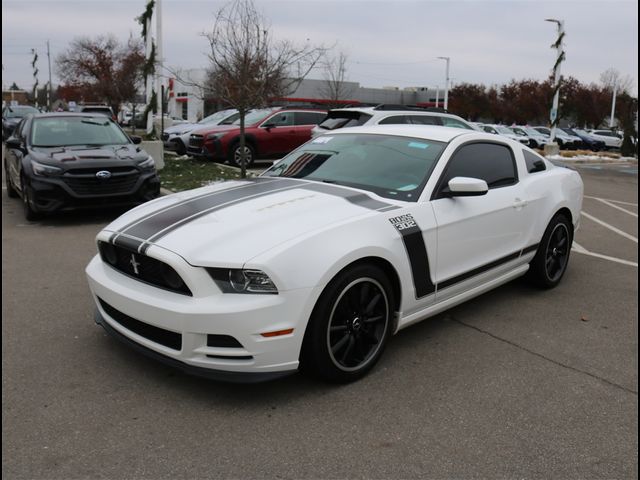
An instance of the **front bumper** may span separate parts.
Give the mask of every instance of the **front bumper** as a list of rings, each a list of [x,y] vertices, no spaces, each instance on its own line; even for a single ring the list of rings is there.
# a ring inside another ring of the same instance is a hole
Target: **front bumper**
[[[86,273],[98,313],[97,321],[110,333],[147,354],[188,373],[231,381],[261,381],[288,374],[297,370],[302,342],[307,321],[319,292],[316,288],[300,289],[281,292],[277,295],[262,295],[222,294],[202,268],[190,266],[179,257],[172,259],[172,265],[189,284],[194,296],[180,295],[140,282],[113,269],[96,256],[87,266]],[[160,329],[180,339],[176,347],[172,348],[157,342],[140,329],[137,334],[132,327],[127,327],[105,308],[105,304],[118,312],[155,329]],[[239,342],[238,346],[209,346],[209,336],[231,336]],[[272,337],[262,337],[262,333],[292,329],[293,333]]]
[[[62,180],[55,177],[31,177],[29,184],[32,199],[38,212],[49,213],[65,210],[70,210],[86,208],[126,206],[140,204],[155,198],[160,194],[160,180],[156,173],[142,174],[131,191],[125,192],[97,195],[78,195]]]

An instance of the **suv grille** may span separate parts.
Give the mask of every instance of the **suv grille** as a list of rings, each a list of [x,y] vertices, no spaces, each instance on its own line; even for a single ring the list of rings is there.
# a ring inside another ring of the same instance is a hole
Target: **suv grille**
[[[119,246],[101,241],[98,241],[98,247],[102,260],[113,268],[124,274],[143,282],[154,286],[180,294],[192,296],[192,293],[179,275],[173,268],[161,261]]]
[[[112,194],[126,194],[131,193],[135,188],[141,173],[137,169],[129,167],[124,169],[118,167],[116,168],[99,168],[71,170],[65,173],[62,177],[63,180],[75,194],[82,196],[94,196]],[[103,170],[111,172],[111,177],[107,179],[100,179],[96,177],[96,173]]]
[[[204,139],[202,135],[198,135],[194,134],[190,136],[189,141],[189,148],[197,149],[201,149],[204,143]]]
[[[105,302],[105,301],[98,297],[101,306],[106,313],[114,320],[125,328],[149,340],[174,350],[180,351],[182,346],[182,334],[163,329],[140,321],[121,312]]]

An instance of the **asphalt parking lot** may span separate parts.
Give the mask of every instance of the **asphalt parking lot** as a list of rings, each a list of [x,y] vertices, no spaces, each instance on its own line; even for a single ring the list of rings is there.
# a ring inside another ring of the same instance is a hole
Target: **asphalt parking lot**
[[[2,473],[11,479],[142,478],[637,478],[638,426],[638,203],[637,165],[579,166],[585,185],[584,213],[567,274],[558,289],[538,292],[519,280],[399,333],[393,338],[380,364],[370,375],[353,385],[331,386],[298,375],[260,385],[230,385],[189,377],[136,354],[109,337],[93,321],[93,308],[83,270],[95,252],[94,235],[120,212],[94,212],[50,218],[37,223],[25,222],[19,201],[2,196],[2,364],[3,368]]]

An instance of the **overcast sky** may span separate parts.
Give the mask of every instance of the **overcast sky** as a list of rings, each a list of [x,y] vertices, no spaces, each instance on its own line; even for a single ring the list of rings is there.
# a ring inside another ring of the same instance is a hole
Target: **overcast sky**
[[[444,86],[445,64],[438,56],[451,56],[451,75],[453,83],[470,82],[501,84],[513,79],[543,79],[547,77],[555,60],[555,51],[550,48],[556,37],[556,24],[545,22],[544,18],[564,19],[566,31],[566,59],[561,73],[573,76],[584,82],[598,82],[600,73],[611,67],[634,78],[633,92],[637,95],[638,49],[638,2],[617,0],[583,1],[498,1],[476,0],[461,1],[281,0],[256,0],[256,5],[271,22],[273,35],[277,38],[328,46],[335,44],[349,56],[347,78],[368,87],[397,86]],[[5,89],[15,81],[21,88],[30,89],[33,84],[30,49],[35,47],[39,53],[40,85],[47,81],[46,41],[50,40],[52,59],[65,50],[74,37],[112,33],[124,41],[129,35],[140,36],[140,28],[134,19],[144,11],[146,0],[2,0],[2,82]],[[210,30],[214,12],[226,2],[215,0],[162,0],[164,28],[164,54],[166,65],[182,68],[205,67],[207,43],[200,33]],[[309,78],[322,78],[322,71],[313,71]]]

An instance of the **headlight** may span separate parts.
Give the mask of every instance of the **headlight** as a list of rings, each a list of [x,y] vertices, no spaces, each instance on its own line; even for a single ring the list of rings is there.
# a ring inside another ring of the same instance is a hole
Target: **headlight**
[[[207,268],[209,274],[223,293],[237,293],[260,294],[277,294],[278,290],[267,274],[259,270],[243,269]]]
[[[62,173],[62,169],[53,166],[42,164],[32,160],[31,163],[32,169],[35,175],[58,175]]]
[[[155,163],[154,159],[150,156],[145,160],[143,161],[138,164],[138,167],[144,170],[145,169],[151,169],[155,167]]]
[[[220,139],[221,138],[225,135],[226,135],[226,132],[221,132],[223,133],[213,133],[206,135],[205,139],[208,140]]]

